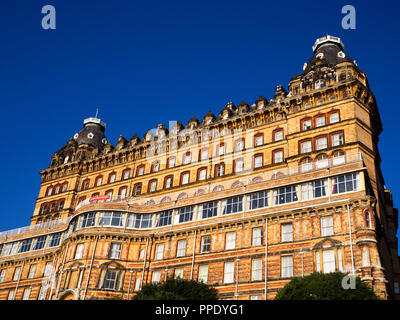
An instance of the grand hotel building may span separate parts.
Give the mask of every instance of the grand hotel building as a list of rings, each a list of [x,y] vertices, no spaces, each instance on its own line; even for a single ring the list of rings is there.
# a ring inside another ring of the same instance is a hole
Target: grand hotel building
[[[369,87],[366,76],[347,55],[339,38],[327,36],[315,41],[312,58],[304,65],[302,73],[291,78],[287,90],[282,86],[277,86],[273,97],[269,100],[261,96],[251,106],[243,101],[237,106],[230,102],[216,115],[209,111],[201,121],[193,117],[185,126],[177,121],[149,130],[141,140],[136,134],[128,140],[121,136],[114,147],[105,137],[106,124],[96,117],[85,119],[83,128],[52,156],[50,166],[40,172],[42,180],[40,190],[29,226],[0,233],[0,299],[20,300],[89,299],[131,299],[144,284],[161,281],[169,277],[199,280],[216,286],[220,299],[273,299],[277,292],[293,277],[300,277],[317,271],[326,273],[337,270],[355,274],[371,285],[377,294],[384,299],[399,299],[400,272],[396,233],[398,225],[398,211],[393,206],[391,191],[385,188],[381,170],[378,139],[382,126],[375,98]]]

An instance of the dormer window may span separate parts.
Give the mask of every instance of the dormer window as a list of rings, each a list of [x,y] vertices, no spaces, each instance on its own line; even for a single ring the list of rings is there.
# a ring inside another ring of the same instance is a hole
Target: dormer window
[[[315,83],[315,88],[316,90],[324,87],[325,85],[325,81],[321,79],[319,81],[318,79]]]

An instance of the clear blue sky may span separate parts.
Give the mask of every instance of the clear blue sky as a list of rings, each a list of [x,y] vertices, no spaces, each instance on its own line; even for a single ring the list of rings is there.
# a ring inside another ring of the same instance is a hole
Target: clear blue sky
[[[367,74],[371,88],[376,96],[384,128],[379,145],[382,157],[382,167],[386,185],[393,192],[395,205],[399,205],[400,182],[398,133],[400,114],[398,101],[400,65],[399,60],[399,29],[398,14],[400,10],[398,2],[344,1],[135,1],[128,0],[98,1],[59,0],[33,1],[1,0],[0,5],[0,69],[1,145],[0,170],[2,204],[0,231],[29,225],[40,184],[39,170],[46,168],[50,162],[50,156],[82,127],[83,119],[95,115],[96,107],[100,108],[99,117],[107,123],[106,137],[115,145],[120,133],[128,139],[135,133],[142,137],[145,132],[160,123],[167,125],[169,120],[178,120],[185,124],[194,115],[200,119],[211,109],[216,115],[229,100],[237,104],[244,100],[251,105],[260,94],[271,99],[276,85],[283,84],[286,88],[290,77],[302,72],[302,66],[312,55],[312,46],[316,38],[329,34],[341,37],[345,45],[345,51]],[[41,25],[41,7],[49,3],[56,8],[56,30],[42,30]],[[344,30],[341,26],[342,17],[341,8],[348,3],[356,7],[356,30]]]

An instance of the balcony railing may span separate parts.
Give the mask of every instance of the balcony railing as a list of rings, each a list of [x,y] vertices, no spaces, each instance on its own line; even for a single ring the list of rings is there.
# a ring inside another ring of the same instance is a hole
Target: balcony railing
[[[211,183],[206,186],[193,188],[189,191],[185,190],[174,194],[150,197],[146,196],[141,197],[125,196],[120,195],[107,197],[103,196],[86,199],[82,201],[76,206],[75,210],[92,203],[100,203],[128,201],[139,206],[145,206],[168,202],[182,199],[191,198],[208,193],[213,193],[245,186],[249,184],[255,184],[270,180],[278,179],[303,173],[311,172],[323,169],[328,169],[337,166],[362,161],[362,156],[360,152],[359,153],[349,154],[333,158],[326,159],[318,161],[267,172],[255,173],[250,177],[244,175],[249,175],[249,171],[245,171],[235,174],[237,178],[233,183],[231,178],[226,182]],[[69,223],[71,217],[67,218],[54,220],[38,224],[0,232],[0,239],[4,237],[40,230]]]

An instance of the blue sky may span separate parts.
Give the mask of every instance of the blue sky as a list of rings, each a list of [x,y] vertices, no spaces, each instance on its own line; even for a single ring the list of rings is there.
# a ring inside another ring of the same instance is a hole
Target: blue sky
[[[160,123],[167,125],[170,120],[178,120],[185,124],[194,115],[200,119],[211,109],[216,115],[229,100],[238,105],[243,99],[252,105],[261,93],[270,100],[277,85],[287,85],[291,77],[302,72],[302,66],[312,55],[312,46],[316,38],[329,34],[340,37],[345,45],[345,51],[367,74],[371,88],[376,97],[384,128],[379,144],[382,160],[382,168],[386,185],[393,193],[395,205],[399,206],[400,174],[398,167],[397,127],[400,116],[397,96],[399,85],[399,2],[341,1],[142,1],[104,0],[90,1],[32,1],[3,0],[0,4],[0,35],[2,43],[0,51],[0,105],[2,116],[0,131],[2,141],[0,166],[2,205],[0,231],[29,225],[40,184],[39,171],[49,165],[51,155],[65,144],[82,126],[84,118],[94,115],[98,106],[100,118],[107,123],[106,137],[115,145],[120,133],[128,139],[136,133],[142,137],[145,132]],[[345,30],[341,28],[342,6],[352,4],[356,10],[356,30]],[[56,30],[43,30],[41,8],[49,3],[56,8]]]

